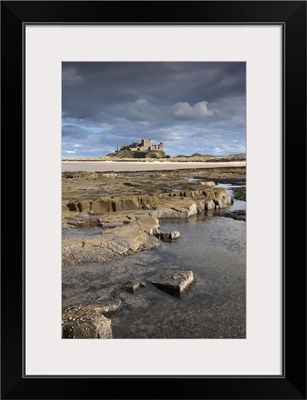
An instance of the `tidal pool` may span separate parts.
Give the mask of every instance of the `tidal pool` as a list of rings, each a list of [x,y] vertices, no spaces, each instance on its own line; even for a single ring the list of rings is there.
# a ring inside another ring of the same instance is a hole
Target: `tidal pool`
[[[142,252],[110,263],[81,265],[73,267],[62,267],[63,308],[77,304],[94,304],[104,291],[109,288],[115,288],[122,299],[122,306],[112,317],[113,338],[246,338],[246,222],[215,216],[207,212],[200,216],[191,217],[187,220],[160,220],[161,231],[179,230],[181,234],[180,238],[172,242],[161,242],[159,249]],[[156,288],[147,281],[150,276],[164,269],[185,270],[193,270],[195,280],[181,298],[174,297]],[[120,283],[126,280],[140,280],[146,282],[146,286],[133,294],[120,290]],[[233,209],[237,201],[229,209]]]

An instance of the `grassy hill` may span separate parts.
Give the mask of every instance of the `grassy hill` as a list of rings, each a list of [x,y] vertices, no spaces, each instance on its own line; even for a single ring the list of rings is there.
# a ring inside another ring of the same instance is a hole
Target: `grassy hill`
[[[108,157],[110,157],[118,159],[133,159],[152,158],[165,158],[166,156],[165,152],[160,150],[139,151],[120,150],[119,152],[108,154],[107,158]]]
[[[181,154],[176,157],[173,158],[173,161],[179,161],[183,162],[185,161],[204,162],[222,162],[241,161],[245,161],[246,159],[246,155],[245,153],[222,156],[215,156],[207,154],[194,153],[194,154],[189,156]]]

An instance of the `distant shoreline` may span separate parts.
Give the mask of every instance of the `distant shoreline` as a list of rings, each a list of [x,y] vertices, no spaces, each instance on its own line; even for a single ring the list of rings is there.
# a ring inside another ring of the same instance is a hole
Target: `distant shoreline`
[[[121,162],[128,163],[203,163],[207,164],[216,163],[221,163],[242,162],[246,162],[246,160],[231,161],[217,160],[216,161],[192,160],[186,159],[188,160],[169,160],[159,159],[161,160],[153,159],[128,159],[106,160],[98,160],[84,159],[86,160],[74,159],[69,160],[67,159],[62,159],[62,163],[73,163],[71,162],[80,163],[123,163]]]
[[[232,162],[241,162],[246,161],[246,154],[236,154],[238,155],[220,156],[198,156],[194,155],[190,156],[182,156],[167,158],[163,157],[155,158],[147,157],[143,158],[123,157],[95,157],[91,158],[87,157],[81,158],[62,158],[62,162],[68,162],[66,163],[75,162],[105,162],[110,163],[119,162],[123,162],[152,163],[200,163],[198,162],[205,163]]]

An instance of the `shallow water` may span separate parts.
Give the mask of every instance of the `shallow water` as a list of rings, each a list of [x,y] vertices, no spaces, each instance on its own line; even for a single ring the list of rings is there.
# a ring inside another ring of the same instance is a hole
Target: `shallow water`
[[[246,201],[240,200],[235,200],[235,201],[231,206],[229,209],[229,211],[242,210],[246,210]]]
[[[161,231],[178,230],[182,233],[180,238],[170,243],[162,242],[158,249],[144,252],[105,264],[80,265],[75,267],[63,268],[63,307],[76,304],[87,304],[95,302],[107,288],[113,287],[119,292],[124,304],[112,317],[113,338],[245,338],[246,332],[246,223],[229,218],[215,217],[205,214],[202,216],[192,217],[187,220],[161,220]],[[174,297],[156,288],[145,280],[158,271],[167,269],[192,270],[196,279],[181,298]],[[120,283],[126,280],[141,280],[146,282],[146,288],[140,289],[134,295],[120,290]]]

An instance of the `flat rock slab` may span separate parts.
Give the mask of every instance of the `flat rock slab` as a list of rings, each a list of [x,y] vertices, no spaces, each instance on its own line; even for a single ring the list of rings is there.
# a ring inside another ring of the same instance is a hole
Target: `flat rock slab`
[[[194,276],[192,271],[181,271],[172,270],[168,271],[164,271],[159,273],[148,279],[148,281],[158,288],[172,295],[176,296],[180,296],[184,291],[194,280]]]
[[[105,230],[102,235],[87,236],[79,237],[63,238],[62,243],[62,259],[63,265],[72,265],[101,262],[106,262],[126,256],[141,251],[157,248],[160,244],[158,239],[153,236],[153,231],[159,227],[158,219],[147,216],[140,216],[130,223],[110,229]]]
[[[96,339],[112,338],[111,320],[102,315],[99,311],[99,306],[93,305],[87,306],[77,306],[69,308],[63,313],[62,318],[62,338],[83,339],[98,338]]]

